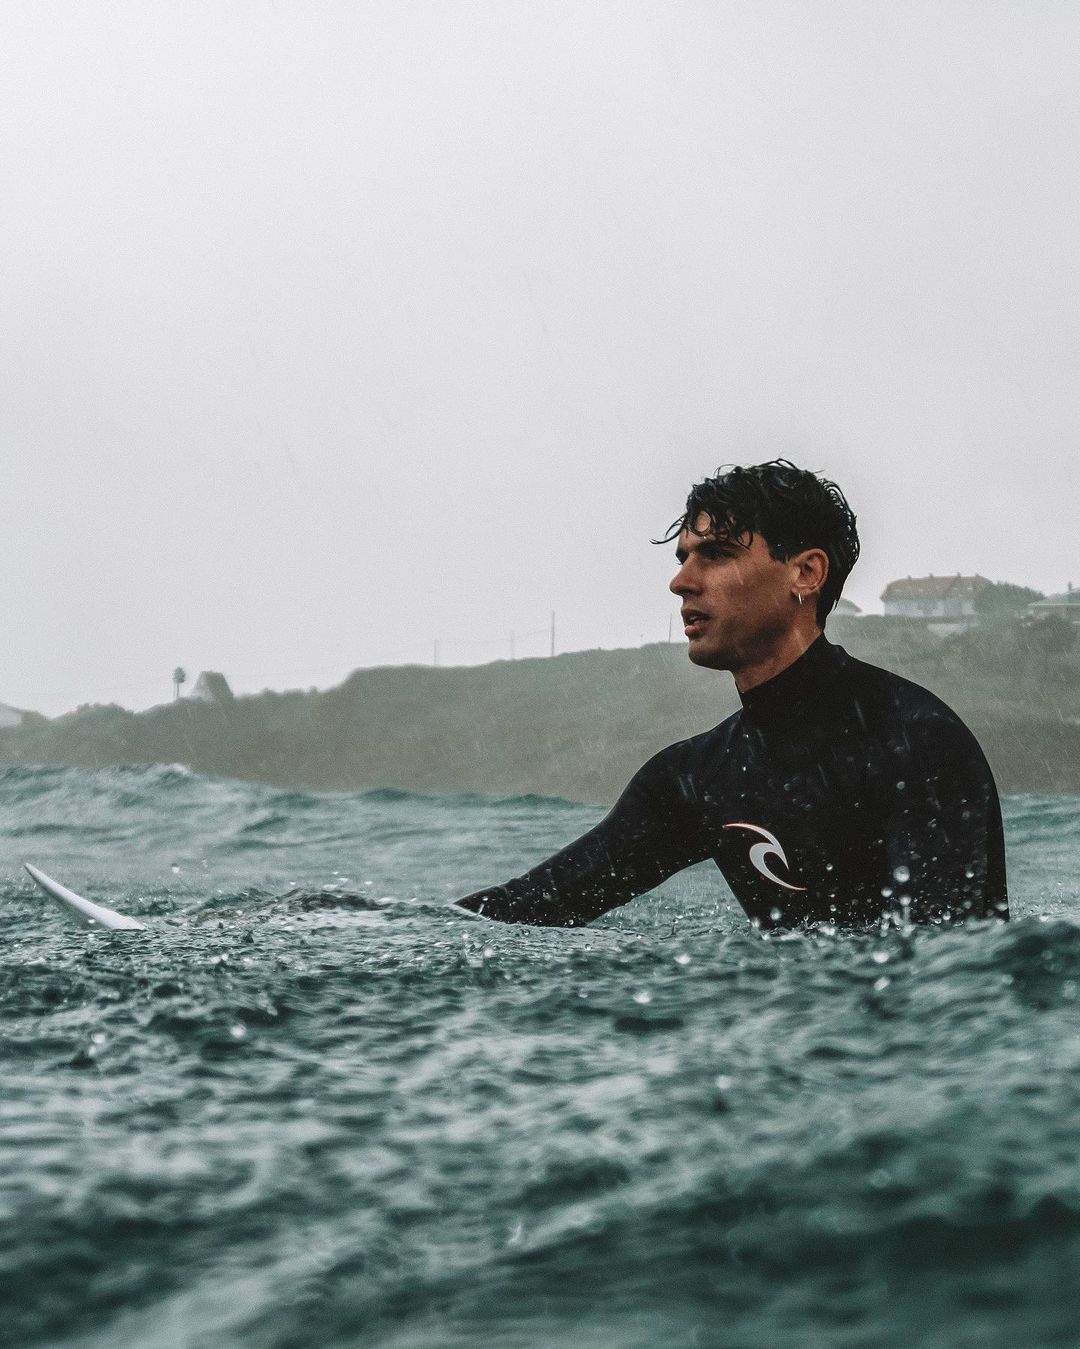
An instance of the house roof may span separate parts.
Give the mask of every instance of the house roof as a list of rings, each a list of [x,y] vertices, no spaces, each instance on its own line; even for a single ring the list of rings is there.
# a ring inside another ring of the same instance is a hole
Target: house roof
[[[234,696],[223,673],[211,671],[204,671],[199,675],[191,695],[193,699],[225,703],[232,702]]]
[[[1032,602],[1027,608],[1031,609],[1043,609],[1058,608],[1066,606],[1071,607],[1080,607],[1080,591],[1075,589],[1060,594],[1049,596],[1037,601]]]
[[[938,577],[933,575],[917,578],[910,577],[890,582],[882,593],[882,600],[911,600],[936,601],[951,598],[974,597],[994,584],[980,575],[966,576],[956,574],[952,576]]]

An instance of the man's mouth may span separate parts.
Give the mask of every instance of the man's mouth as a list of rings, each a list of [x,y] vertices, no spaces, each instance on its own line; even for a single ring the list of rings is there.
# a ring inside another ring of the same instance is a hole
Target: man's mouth
[[[691,637],[699,635],[705,622],[708,621],[709,616],[703,612],[691,609],[683,609],[681,613],[685,635]]]

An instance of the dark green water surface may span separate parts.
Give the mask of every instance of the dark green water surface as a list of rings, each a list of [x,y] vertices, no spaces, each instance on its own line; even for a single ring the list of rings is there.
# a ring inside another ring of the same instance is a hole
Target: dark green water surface
[[[711,866],[696,868],[584,931],[499,927],[448,909],[450,898],[520,870],[593,823],[598,811],[551,800],[292,794],[159,768],[106,771],[10,770],[0,775],[0,1343],[23,1346],[390,1346],[606,1347],[1037,1346],[1080,1343],[1080,800],[1024,797],[1006,801],[1013,923],[856,937],[755,935]],[[111,934],[72,926],[20,871],[23,859],[147,923],[148,932]]]

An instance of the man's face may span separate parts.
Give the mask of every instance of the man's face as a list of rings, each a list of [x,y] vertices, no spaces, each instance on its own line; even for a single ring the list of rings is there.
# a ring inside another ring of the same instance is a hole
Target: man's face
[[[762,536],[746,534],[738,540],[718,539],[710,533],[708,515],[700,515],[693,523],[705,536],[685,529],[678,538],[676,556],[680,566],[669,587],[680,599],[690,661],[703,666],[736,672],[770,657],[796,622],[797,608],[793,594],[797,568],[791,563],[773,559]]]

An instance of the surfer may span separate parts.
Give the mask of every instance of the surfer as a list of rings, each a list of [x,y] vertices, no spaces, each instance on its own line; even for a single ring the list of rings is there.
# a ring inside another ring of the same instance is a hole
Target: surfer
[[[502,922],[578,926],[654,887],[682,868],[712,857],[753,922],[764,929],[815,922],[854,927],[887,919],[926,923],[1008,916],[1003,834],[997,788],[976,739],[955,713],[929,690],[852,657],[824,636],[825,623],[860,552],[855,516],[838,486],[783,459],[752,466],[728,468],[692,487],[683,514],[659,542],[677,541],[678,570],[669,587],[679,597],[691,662],[733,674],[742,708],[717,727],[663,749],[639,770],[605,819],[586,834],[520,877],[456,901],[464,909]]]

